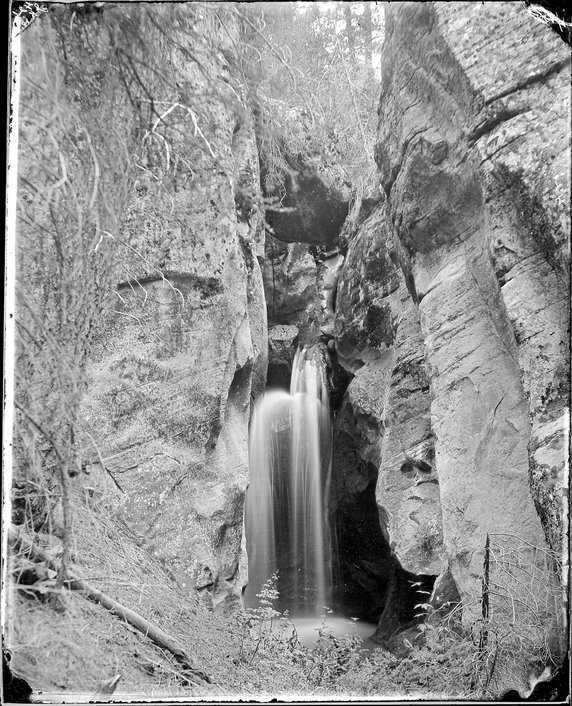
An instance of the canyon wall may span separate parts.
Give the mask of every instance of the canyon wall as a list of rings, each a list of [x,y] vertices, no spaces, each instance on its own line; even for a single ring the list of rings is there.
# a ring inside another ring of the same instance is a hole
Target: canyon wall
[[[224,36],[212,29],[212,7],[193,6],[191,15],[156,7],[140,17],[139,33],[158,42],[157,62],[173,84],[153,79],[157,108],[144,119],[140,103],[120,128],[137,154],[121,226],[99,237],[115,241],[113,304],[95,340],[81,415],[81,445],[93,492],[110,494],[120,514],[141,539],[206,606],[223,611],[238,607],[246,576],[242,517],[247,478],[248,425],[252,403],[265,389],[270,348],[270,384],[286,385],[295,344],[319,339],[330,343],[335,442],[332,511],[344,561],[339,567],[348,600],[356,592],[372,602],[365,614],[378,617],[393,586],[421,581],[456,586],[456,597],[476,606],[487,534],[501,547],[515,536],[535,547],[562,553],[568,380],[567,374],[568,86],[569,60],[565,45],[515,3],[411,4],[388,6],[376,156],[380,180],[367,188],[361,206],[338,235],[349,207],[350,187],[338,166],[312,155],[291,160],[290,185],[282,202],[262,193],[255,121],[235,70],[238,27],[229,13]],[[169,21],[175,40],[166,48],[157,37],[151,13],[174,13]],[[194,56],[185,54],[187,32],[193,33]]]
[[[335,341],[339,361],[355,375],[345,395],[366,440],[359,453],[365,461],[371,456],[372,430],[378,468],[376,497],[391,545],[404,570],[438,576],[438,586],[455,584],[469,623],[481,610],[482,574],[488,535],[493,559],[515,554],[537,567],[551,551],[560,559],[567,543],[565,532],[568,371],[569,94],[570,52],[561,40],[517,3],[400,3],[387,6],[376,158],[385,197],[353,233],[339,283],[336,306]],[[558,599],[557,580],[550,570],[520,590],[507,578],[506,591],[518,594],[542,591]],[[545,604],[547,625],[558,622],[559,608]]]
[[[213,9],[196,7],[172,21],[163,15],[172,8],[150,7],[143,30],[153,32],[154,22],[170,22],[174,39],[170,48],[154,47],[158,70],[176,76],[177,91],[160,84],[156,100],[163,114],[144,134],[131,197],[118,241],[115,309],[98,337],[88,370],[88,391],[83,407],[84,444],[91,478],[112,493],[117,510],[149,550],[161,559],[184,587],[211,609],[225,611],[239,607],[247,569],[242,533],[244,495],[248,482],[248,427],[252,401],[264,390],[267,365],[267,328],[262,274],[258,259],[263,253],[264,230],[260,191],[259,164],[252,116],[242,96],[242,88],[230,70],[238,29],[231,14],[224,19],[231,35],[215,36],[217,52],[212,46]],[[189,30],[196,38],[191,61],[185,51],[184,20],[194,22]]]
[[[80,316],[77,329],[66,328],[70,349],[81,336],[90,337],[86,386],[75,440],[86,476],[78,474],[94,503],[107,502],[194,599],[221,613],[239,609],[248,574],[242,511],[248,482],[248,427],[253,403],[269,385],[287,386],[297,343],[328,343],[334,436],[331,518],[336,543],[335,608],[379,622],[376,640],[400,652],[399,633],[414,622],[418,603],[463,603],[465,625],[476,624],[482,607],[483,564],[505,596],[493,606],[508,624],[507,600],[520,604],[515,624],[527,632],[521,675],[515,673],[505,651],[498,660],[502,686],[520,688],[528,671],[559,652],[559,579],[564,571],[569,379],[569,53],[565,45],[518,3],[388,3],[375,160],[380,174],[346,220],[352,195],[340,166],[311,155],[291,157],[284,199],[263,193],[256,121],[237,68],[238,23],[231,6],[169,3],[130,11],[109,7],[94,19],[75,11],[47,35],[32,24],[24,40],[42,49],[28,67],[31,101],[79,114],[94,133],[61,125],[57,136],[96,154],[99,142],[118,155],[113,174],[93,160],[93,195],[101,194],[85,248],[93,254],[113,241],[112,258],[89,269],[106,312],[95,336]],[[35,86],[33,75],[49,48],[61,95],[54,102]],[[135,101],[122,82],[132,61],[148,83]],[[76,252],[66,253],[71,292],[79,297],[73,268]],[[32,141],[21,157],[29,165],[38,160],[40,145]],[[132,44],[129,62],[118,48],[117,27]],[[54,166],[62,154],[41,143]],[[148,70],[145,41],[153,48],[153,68]],[[88,37],[98,49],[98,62],[92,62]],[[548,627],[551,638],[544,652],[539,648]],[[213,15],[225,13],[222,33]],[[34,262],[42,288],[42,263]],[[21,134],[34,133],[33,120]],[[78,384],[72,369],[68,387]]]

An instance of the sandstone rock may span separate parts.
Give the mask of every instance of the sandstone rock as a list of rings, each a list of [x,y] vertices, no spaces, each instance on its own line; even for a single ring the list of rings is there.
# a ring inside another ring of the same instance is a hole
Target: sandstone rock
[[[348,387],[334,425],[333,495],[339,504],[336,512],[359,537],[360,526],[348,519],[359,508],[375,503],[378,511],[375,517],[361,512],[364,531],[371,537],[375,560],[369,564],[371,576],[377,578],[366,584],[355,567],[352,573],[342,570],[342,576],[354,593],[369,592],[362,600],[377,610],[378,628],[374,639],[395,654],[405,654],[410,650],[401,632],[417,622],[415,605],[424,599],[415,592],[415,585],[426,588],[440,570],[442,557],[441,508],[435,474],[420,473],[433,477],[419,478],[402,468],[412,456],[419,461],[431,455],[429,393],[423,362],[423,348],[417,311],[399,265],[401,256],[387,219],[386,204],[366,204],[365,213],[356,215],[355,222],[360,225],[350,240],[337,291],[335,323],[335,340],[338,359],[354,376]],[[353,550],[354,566],[367,566],[367,545],[341,534],[341,541]]]
[[[515,630],[527,636],[533,650],[555,626],[559,616],[550,603],[558,592],[553,573],[537,557],[547,555],[546,535],[559,553],[561,491],[555,484],[563,466],[559,440],[567,379],[560,372],[566,334],[562,312],[567,215],[562,206],[567,103],[564,48],[546,42],[546,30],[513,3],[499,3],[490,8],[467,3],[458,5],[413,3],[388,7],[379,130],[376,157],[387,198],[387,214],[402,249],[400,263],[414,301],[418,304],[427,375],[431,393],[430,412],[446,556],[469,622],[479,609],[486,535],[495,543],[494,578],[509,595],[519,595],[518,579],[503,573],[501,556],[519,555],[532,572],[526,589],[543,598],[544,623],[532,617],[530,604],[519,616]],[[503,678],[519,680],[514,655],[506,655],[493,689],[499,688]],[[498,615],[508,607],[497,597]],[[530,129],[543,124],[541,139]],[[539,114],[549,111],[547,126]]]
[[[299,331],[296,326],[278,325],[268,329],[269,353],[267,384],[268,387],[279,387],[286,390],[290,390],[290,384],[292,369],[292,365],[297,346]]]
[[[564,477],[565,469],[569,383],[569,304],[568,263],[570,221],[568,204],[570,199],[569,150],[569,84],[570,56],[564,44],[550,34],[546,27],[512,3],[497,3],[486,13],[477,13],[471,3],[463,3],[462,12],[452,14],[440,3],[437,11],[442,32],[478,96],[478,113],[473,115],[469,139],[478,149],[480,171],[488,208],[490,230],[487,240],[502,299],[516,339],[518,360],[532,429],[532,439],[529,445],[530,478],[534,501],[551,548],[560,553],[565,543],[562,524],[565,505]],[[489,61],[488,32],[499,24],[503,25],[503,41],[495,46],[496,65]],[[482,28],[470,49],[459,42],[459,37],[468,32],[476,20]]]
[[[392,250],[379,247],[380,231],[384,226],[386,215],[384,205],[373,213],[365,222],[357,235],[350,243],[337,289],[336,310],[334,329],[338,359],[347,370],[355,372],[368,361],[378,359],[381,351],[391,347],[393,334],[387,298],[399,288],[398,272],[392,258],[396,256]],[[386,236],[383,242],[391,242]]]
[[[263,271],[268,320],[270,324],[293,325],[299,328],[318,327],[320,317],[319,304],[317,300],[317,265],[306,244],[300,243],[283,243],[268,235]]]
[[[424,351],[417,309],[407,288],[404,276],[399,266],[400,255],[388,222],[385,204],[381,204],[362,220],[362,225],[350,243],[339,284],[335,325],[337,358],[348,369],[355,372],[355,378],[350,384],[335,427],[345,424],[350,402],[353,425],[362,429],[366,409],[369,421],[366,430],[353,435],[361,456],[374,465],[369,480],[377,476],[377,502],[385,517],[387,537],[401,565],[411,572],[437,574],[441,571],[442,552],[440,496],[435,474],[407,470],[406,454],[420,461],[432,461],[433,443],[431,435],[429,385],[424,366]],[[353,473],[348,467],[339,473]]]
[[[260,209],[258,161],[252,121],[227,82],[220,80],[215,91],[196,64],[181,61],[178,77],[194,87],[196,101],[203,102],[202,140],[188,112],[171,115],[181,121],[169,145],[181,164],[193,164],[193,173],[156,185],[145,171],[130,205],[122,238],[129,246],[120,251],[117,266],[119,283],[114,316],[109,317],[88,370],[90,382],[83,410],[85,431],[91,434],[105,462],[124,492],[115,491],[120,513],[148,547],[169,566],[181,584],[210,608],[223,611],[239,607],[246,569],[242,538],[244,492],[248,482],[248,427],[251,402],[264,391],[267,362],[267,331],[263,282],[257,257],[263,250],[263,219]],[[204,55],[213,76],[225,77],[228,70],[222,56]],[[92,444],[86,437],[85,448],[90,450],[94,477],[100,472]]]

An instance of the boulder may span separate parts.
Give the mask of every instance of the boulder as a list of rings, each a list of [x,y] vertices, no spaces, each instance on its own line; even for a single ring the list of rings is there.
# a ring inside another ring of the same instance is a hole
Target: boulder
[[[294,356],[296,352],[298,342],[299,332],[297,326],[277,325],[268,329],[269,353],[268,364],[267,387],[270,388],[276,387],[289,390]]]
[[[264,284],[268,321],[270,325],[291,325],[306,329],[311,328],[318,330],[320,318],[320,309],[317,293],[317,264],[307,245],[303,243],[285,243],[277,240],[271,236],[267,236],[263,269]]]
[[[283,170],[280,184],[274,183],[273,188],[266,191],[266,220],[273,236],[282,242],[311,244],[330,248],[335,244],[348,212],[351,195],[351,187],[347,180],[344,170],[339,164],[328,162],[316,154],[291,153],[287,146],[289,141],[284,135],[284,150],[288,168]],[[284,129],[292,130],[293,126],[287,125]],[[263,165],[265,160],[262,154]]]

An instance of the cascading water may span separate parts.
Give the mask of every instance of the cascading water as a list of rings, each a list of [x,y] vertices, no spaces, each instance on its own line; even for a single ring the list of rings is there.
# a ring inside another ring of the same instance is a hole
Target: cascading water
[[[246,500],[246,530],[249,561],[249,580],[244,601],[249,608],[258,605],[257,597],[265,582],[276,572],[278,576],[277,587],[279,592],[278,609],[294,615],[319,615],[329,603],[331,582],[331,551],[327,512],[327,502],[331,470],[332,445],[326,373],[321,346],[315,345],[298,349],[294,360],[290,392],[276,390],[267,392],[256,405],[251,426],[249,450],[250,460],[250,483]]]

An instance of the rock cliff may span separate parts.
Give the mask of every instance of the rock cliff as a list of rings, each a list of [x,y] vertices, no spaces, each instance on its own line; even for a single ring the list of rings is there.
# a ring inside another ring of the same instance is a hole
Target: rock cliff
[[[569,51],[518,3],[399,3],[387,7],[376,159],[385,196],[353,234],[338,286],[335,338],[339,361],[356,375],[345,394],[365,440],[359,452],[363,460],[371,456],[372,428],[378,469],[376,493],[390,542],[403,569],[440,576],[440,585],[452,578],[469,615],[480,612],[486,539],[489,535],[494,558],[516,554],[535,565],[537,555],[552,551],[560,558],[565,546],[567,399],[569,391],[567,294],[569,211]],[[505,577],[506,592],[521,596],[537,590],[558,593],[553,575],[532,581],[520,590]],[[547,622],[558,620],[553,608],[545,606]]]
[[[264,234],[257,149],[252,119],[224,55],[231,56],[238,29],[231,16],[225,18],[230,34],[216,51],[197,42],[193,62],[182,52],[156,52],[159,71],[176,73],[179,96],[163,85],[162,116],[143,137],[144,149],[123,229],[124,247],[118,248],[116,309],[99,338],[89,368],[88,394],[83,405],[83,427],[90,432],[107,467],[123,491],[115,490],[121,514],[150,550],[166,564],[191,593],[197,591],[206,606],[223,611],[238,607],[246,577],[246,558],[242,546],[243,501],[248,479],[248,425],[252,400],[264,390],[267,365],[267,331],[264,290],[258,256],[262,254]],[[193,7],[193,33],[208,37],[212,11]],[[158,7],[146,15],[149,27],[164,20]],[[92,475],[102,477],[96,454],[91,452]]]

